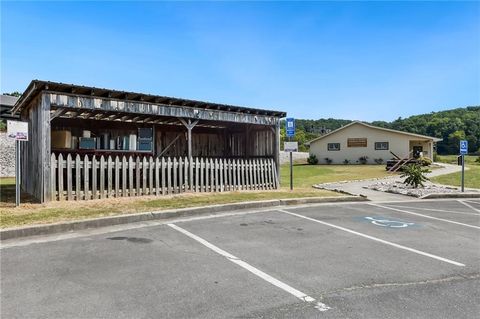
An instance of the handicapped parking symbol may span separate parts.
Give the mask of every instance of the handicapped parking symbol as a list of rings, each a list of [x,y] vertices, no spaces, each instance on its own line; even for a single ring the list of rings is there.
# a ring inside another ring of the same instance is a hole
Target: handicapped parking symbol
[[[399,221],[384,219],[379,219],[372,217],[368,217],[368,216],[364,218],[370,220],[372,224],[383,227],[396,228],[405,228],[409,226],[414,225],[414,223]]]

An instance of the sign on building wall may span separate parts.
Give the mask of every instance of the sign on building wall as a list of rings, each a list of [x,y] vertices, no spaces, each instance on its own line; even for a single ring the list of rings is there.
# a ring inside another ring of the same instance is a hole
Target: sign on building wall
[[[28,122],[16,121],[7,120],[7,136],[16,140],[24,141],[28,141]]]

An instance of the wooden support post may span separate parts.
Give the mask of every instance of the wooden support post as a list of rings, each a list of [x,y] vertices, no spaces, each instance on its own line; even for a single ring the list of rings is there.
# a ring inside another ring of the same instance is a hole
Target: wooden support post
[[[185,119],[179,117],[179,121],[187,128],[187,132],[188,152],[188,158],[191,159],[192,157],[192,137],[191,132],[194,127],[198,124],[199,120],[196,120],[192,122],[191,119],[188,119],[188,123]]]
[[[276,175],[278,179],[278,183],[280,183],[280,122],[278,121],[275,126],[274,131],[275,135],[274,144],[274,159],[276,171]]]

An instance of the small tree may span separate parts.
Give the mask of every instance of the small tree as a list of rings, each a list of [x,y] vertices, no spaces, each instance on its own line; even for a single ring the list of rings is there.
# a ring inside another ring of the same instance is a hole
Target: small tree
[[[403,182],[404,184],[412,186],[414,188],[418,188],[418,186],[424,187],[423,181],[424,182],[428,180],[428,179],[425,175],[425,174],[430,172],[429,170],[417,164],[411,164],[403,167],[401,177],[406,177],[406,178]]]
[[[319,164],[318,163],[318,159],[315,154],[310,154],[307,160],[308,164],[313,165]]]

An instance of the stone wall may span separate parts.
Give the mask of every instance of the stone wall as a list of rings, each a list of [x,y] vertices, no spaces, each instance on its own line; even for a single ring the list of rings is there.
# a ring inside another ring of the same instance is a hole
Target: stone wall
[[[0,177],[11,177],[15,176],[15,140],[8,138],[6,132],[0,132]]]

